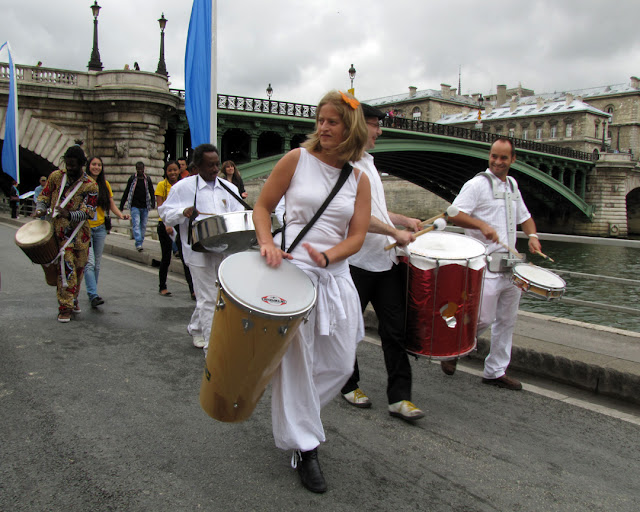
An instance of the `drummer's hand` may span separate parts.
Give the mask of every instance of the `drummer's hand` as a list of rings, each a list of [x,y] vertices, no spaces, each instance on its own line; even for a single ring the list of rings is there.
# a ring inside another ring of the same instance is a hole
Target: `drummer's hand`
[[[245,199],[248,197],[248,193],[247,192],[243,192],[241,195],[242,198]]]
[[[395,234],[394,237],[396,241],[397,246],[401,246],[402,247],[407,245],[412,242],[416,240],[415,234],[408,229],[404,230],[398,229]]]
[[[197,208],[196,210],[193,206],[187,208],[183,211],[183,215],[188,218],[193,218],[197,217],[198,213]]]
[[[307,251],[313,260],[319,267],[324,268],[327,266],[327,262],[323,253],[317,250],[307,243],[303,243],[302,245]]]
[[[539,239],[535,237],[531,237],[530,239],[529,237],[528,243],[529,251],[533,254],[538,253],[536,252],[541,252],[541,245]]]
[[[423,229],[420,219],[414,218],[408,218],[408,216],[404,225],[408,228],[408,229],[414,231],[412,232],[417,232]]]
[[[260,246],[260,254],[265,258],[268,265],[275,268],[279,267],[281,263],[283,258],[288,259],[292,259],[291,255],[283,251],[273,243],[268,244],[264,244]]]
[[[166,233],[169,235],[172,235],[174,231],[174,229],[170,226],[165,226]]]
[[[68,219],[70,218],[70,212],[65,208],[61,208],[60,206],[56,206],[55,210],[56,210],[59,216],[63,218]]]
[[[499,242],[499,237],[495,229],[490,226],[486,223],[481,229],[481,231],[483,235],[486,239],[491,241],[494,242]]]
[[[123,217],[122,215],[121,220],[128,220],[130,219],[130,215],[128,214],[123,214]]]

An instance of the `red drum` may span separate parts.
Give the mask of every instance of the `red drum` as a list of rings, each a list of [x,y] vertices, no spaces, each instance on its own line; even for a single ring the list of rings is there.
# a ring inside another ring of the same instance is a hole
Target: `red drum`
[[[408,246],[410,254],[409,262],[406,349],[413,354],[442,360],[453,359],[470,353],[476,346],[477,327],[486,261],[486,246],[473,238],[458,234],[433,231],[422,236]]]

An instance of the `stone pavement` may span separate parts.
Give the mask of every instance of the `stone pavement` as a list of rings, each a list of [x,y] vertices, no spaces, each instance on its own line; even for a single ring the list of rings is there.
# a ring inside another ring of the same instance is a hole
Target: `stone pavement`
[[[527,312],[520,311],[514,336],[511,369],[550,379],[640,405],[640,333],[628,331]],[[113,233],[107,236],[104,253],[150,266],[153,259],[160,260],[160,246],[157,240],[146,238],[143,252],[137,252],[129,236]],[[488,352],[489,340],[486,333],[478,339],[478,350],[470,355],[470,359],[483,359]],[[369,334],[375,336],[377,320],[374,312],[369,308],[365,313],[365,323]],[[8,212],[0,212],[0,222],[19,226],[31,219],[28,218],[10,219]],[[178,259],[172,258],[170,272],[183,275],[182,264]]]

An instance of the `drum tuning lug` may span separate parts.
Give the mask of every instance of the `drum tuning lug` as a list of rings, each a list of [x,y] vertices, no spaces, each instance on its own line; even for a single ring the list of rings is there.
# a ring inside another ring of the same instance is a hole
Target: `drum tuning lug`
[[[222,309],[224,308],[226,304],[223,298],[220,296],[216,305],[217,309]]]
[[[284,325],[279,327],[278,331],[281,336],[286,336],[287,333],[289,328],[288,325]]]
[[[249,319],[242,319],[242,325],[245,332],[246,332],[252,328],[253,326],[253,322]]]

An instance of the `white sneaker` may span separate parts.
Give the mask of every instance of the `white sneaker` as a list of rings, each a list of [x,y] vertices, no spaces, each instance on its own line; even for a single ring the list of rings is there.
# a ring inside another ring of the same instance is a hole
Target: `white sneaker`
[[[388,407],[390,416],[398,417],[402,419],[407,421],[411,421],[423,418],[425,415],[425,413],[414,405],[414,404],[406,400],[402,400],[402,401],[391,404]]]
[[[204,337],[200,335],[196,335],[192,337],[193,345],[198,348],[203,348],[206,346],[206,342]]]
[[[366,394],[359,388],[351,392],[342,395],[345,400],[352,405],[359,408],[370,408],[372,404],[370,400]]]

